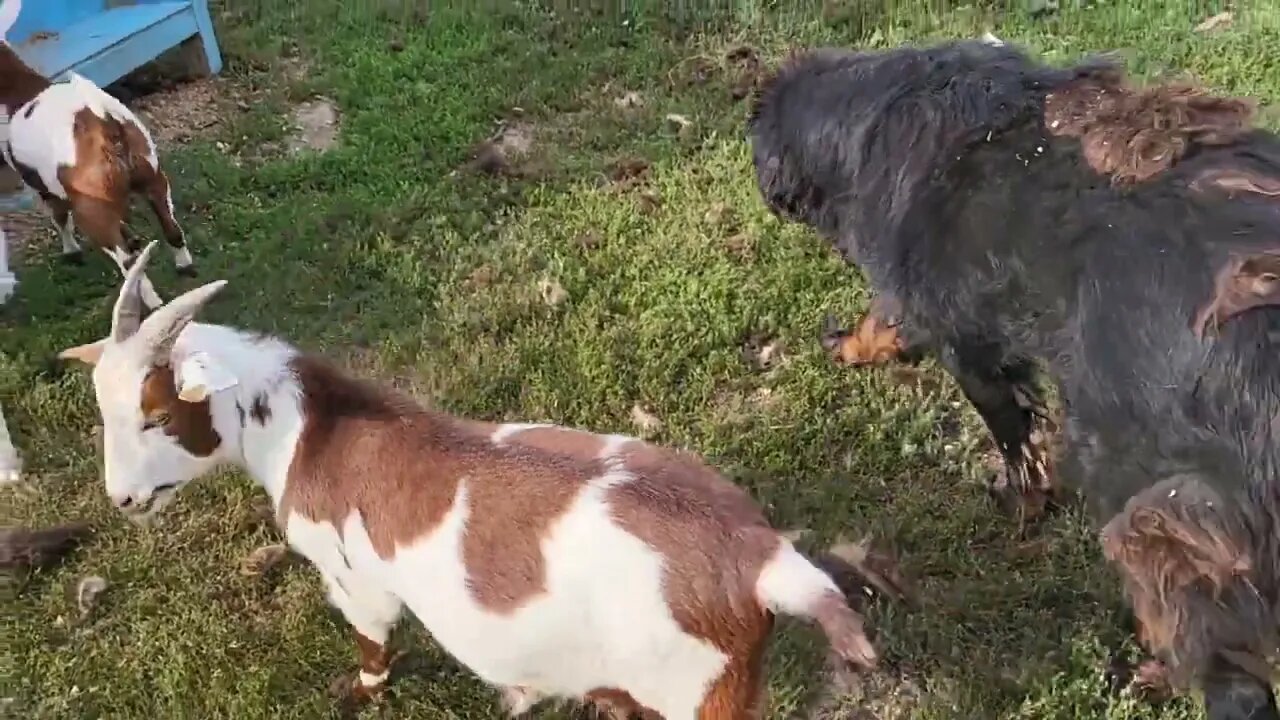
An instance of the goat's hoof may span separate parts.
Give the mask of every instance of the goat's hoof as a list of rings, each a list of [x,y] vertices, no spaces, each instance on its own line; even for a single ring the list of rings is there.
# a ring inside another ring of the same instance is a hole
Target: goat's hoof
[[[337,702],[340,715],[344,717],[354,717],[364,707],[381,704],[386,699],[387,684],[384,682],[374,686],[367,686],[360,682],[359,671],[343,673],[330,682],[329,693]]]
[[[64,252],[61,256],[62,262],[69,265],[78,266],[82,266],[84,263],[84,254],[82,250],[77,250],[69,252]]]
[[[187,278],[196,278],[198,275],[197,271],[194,265],[190,265],[177,267],[176,272],[179,276]]]

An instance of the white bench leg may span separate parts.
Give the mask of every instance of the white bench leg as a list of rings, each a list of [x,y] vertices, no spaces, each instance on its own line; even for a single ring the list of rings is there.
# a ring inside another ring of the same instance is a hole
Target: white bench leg
[[[0,486],[16,483],[21,479],[21,461],[16,449],[12,443],[5,420],[2,407],[0,407]]]
[[[7,239],[2,227],[0,229],[0,304],[3,304],[14,292],[17,285],[17,278],[9,268]]]

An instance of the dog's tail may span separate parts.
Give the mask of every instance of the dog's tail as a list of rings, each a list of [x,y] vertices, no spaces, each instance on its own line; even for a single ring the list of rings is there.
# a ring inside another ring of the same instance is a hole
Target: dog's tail
[[[789,541],[783,539],[775,554],[764,566],[756,583],[756,595],[761,604],[774,612],[807,618],[816,622],[827,637],[833,651],[846,661],[868,669],[874,667],[878,660],[878,653],[865,634],[862,617],[852,608],[832,578],[800,554]]]
[[[90,533],[89,525],[82,523],[72,523],[50,528],[36,529],[9,527],[0,529],[0,569],[7,572],[22,569],[38,568],[50,566],[75,549]]]

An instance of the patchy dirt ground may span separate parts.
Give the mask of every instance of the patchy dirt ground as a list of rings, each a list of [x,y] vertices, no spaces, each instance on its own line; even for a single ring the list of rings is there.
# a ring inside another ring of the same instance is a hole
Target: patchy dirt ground
[[[288,142],[288,150],[294,154],[306,151],[324,152],[334,147],[338,143],[339,129],[339,113],[333,101],[322,97],[317,97],[298,104],[292,111],[293,131]]]

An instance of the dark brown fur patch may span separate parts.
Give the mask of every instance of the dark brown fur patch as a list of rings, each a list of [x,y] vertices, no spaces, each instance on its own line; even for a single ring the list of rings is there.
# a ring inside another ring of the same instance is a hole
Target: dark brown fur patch
[[[50,86],[49,80],[27,65],[8,44],[0,42],[0,105],[4,105],[10,114],[16,113],[19,108],[35,99],[38,95]]]
[[[265,425],[271,417],[272,413],[266,393],[260,392],[253,399],[250,410],[250,416],[260,425]]]
[[[1157,656],[1176,651],[1180,632],[1188,620],[1182,597],[1186,591],[1195,590],[1218,596],[1232,583],[1241,577],[1252,583],[1255,567],[1248,539],[1228,530],[1215,514],[1215,507],[1223,508],[1221,500],[1183,497],[1191,493],[1204,493],[1203,488],[1156,485],[1130,500],[1128,507],[1105,526],[1101,532],[1103,555],[1120,569],[1138,624],[1139,640]]]
[[[1080,138],[1086,161],[1099,173],[1110,176],[1117,184],[1141,182],[1169,169],[1195,145],[1225,145],[1236,141],[1251,129],[1254,104],[1246,99],[1214,96],[1202,89],[1183,84],[1169,84],[1140,89],[1129,87],[1119,75],[1107,74],[1081,80],[1048,95],[1045,100],[1044,123],[1049,132],[1054,135]]]
[[[156,366],[149,371],[142,384],[140,405],[143,416],[148,422],[157,423],[165,434],[176,439],[181,446],[193,455],[204,457],[211,455],[220,445],[221,438],[214,428],[208,400],[189,402],[179,399],[172,368],[168,366]]]

